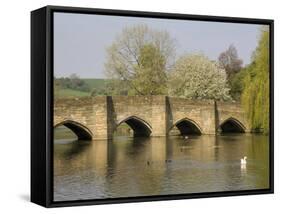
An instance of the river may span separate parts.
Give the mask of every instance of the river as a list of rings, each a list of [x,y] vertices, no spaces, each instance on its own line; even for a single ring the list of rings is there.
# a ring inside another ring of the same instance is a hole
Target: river
[[[63,130],[56,130],[56,139],[54,145],[54,201],[61,201],[126,197],[190,193],[230,191],[269,188],[269,136],[254,134],[240,134],[189,136],[188,140],[180,136],[139,138],[135,138],[127,136],[115,136],[113,140],[105,141],[82,141],[62,138],[70,138]],[[247,163],[246,167],[241,167],[240,159],[247,155]]]

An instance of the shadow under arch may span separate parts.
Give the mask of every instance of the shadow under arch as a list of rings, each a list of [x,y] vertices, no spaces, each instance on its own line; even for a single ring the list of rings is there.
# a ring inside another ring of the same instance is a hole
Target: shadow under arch
[[[65,120],[55,125],[54,128],[59,127],[57,126],[62,126],[62,125],[68,128],[74,133],[75,133],[78,138],[78,140],[91,140],[93,135],[91,131],[85,126],[80,123],[79,123],[75,121],[69,120]]]
[[[152,128],[149,123],[142,119],[138,117],[134,116],[130,116],[122,120],[117,123],[116,128],[121,124],[125,122],[134,132],[134,137],[148,137],[150,136],[152,132]]]
[[[202,130],[198,124],[194,121],[188,118],[184,118],[179,120],[169,129],[169,133],[175,126],[179,130],[181,135],[200,135],[202,134]]]
[[[221,123],[219,127],[219,131],[223,133],[245,133],[246,128],[240,121],[235,118],[231,117],[229,117],[229,118],[225,120]]]

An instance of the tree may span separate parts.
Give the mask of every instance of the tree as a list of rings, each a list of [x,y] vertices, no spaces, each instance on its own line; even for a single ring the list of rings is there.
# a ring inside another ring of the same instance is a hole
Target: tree
[[[186,55],[181,57],[176,61],[175,66],[173,70],[170,75],[169,88],[169,94],[173,96],[177,96],[194,99],[206,99],[227,100],[231,99],[229,93],[229,89],[227,85],[226,75],[225,70],[220,67],[217,63],[209,60],[206,56],[193,54],[194,55]]]
[[[237,73],[241,70],[243,62],[238,56],[237,50],[234,45],[230,45],[227,50],[221,53],[218,58],[219,64],[225,69],[227,76],[228,81],[230,79]]]
[[[130,88],[128,84],[125,80],[114,78],[110,78],[112,79],[107,80],[105,90],[107,95],[127,95],[129,94]]]
[[[240,70],[241,72],[243,62],[238,56],[237,50],[234,45],[230,45],[227,50],[221,53],[218,58],[219,63],[221,67],[225,69],[227,76],[227,80],[230,87],[230,94],[233,99],[238,100],[240,99],[241,91],[241,85],[239,81],[240,79],[241,81],[241,77]]]
[[[93,88],[90,94],[92,97],[98,96],[102,96],[107,95],[105,90],[102,88]]]
[[[246,111],[251,124],[252,128],[263,132],[264,133],[269,133],[269,108],[270,104],[269,89],[269,32],[267,28],[262,28],[260,37],[258,45],[254,53],[252,58],[252,62],[248,69],[247,75],[243,78],[244,88],[242,95],[242,103]]]
[[[241,71],[234,75],[230,82],[229,83],[230,89],[230,93],[231,97],[235,100],[240,101],[241,97],[241,95],[244,89],[244,85],[243,81],[248,72],[252,69],[252,65],[250,65],[246,67],[241,69]]]
[[[135,71],[135,76],[132,81],[132,84],[138,89],[141,94],[150,95],[159,95],[163,94],[163,95],[167,94],[167,77],[165,69],[165,62],[166,64],[165,58],[162,54],[160,50],[152,44],[145,44],[140,50],[138,59],[139,65],[136,66]]]
[[[129,95],[163,94],[163,90],[159,91],[155,90],[155,84],[162,88],[162,84],[165,84],[164,77],[173,63],[175,48],[174,42],[166,31],[161,31],[153,30],[144,25],[138,25],[136,26],[124,28],[122,32],[107,50],[107,59],[105,65],[105,72],[108,78],[113,80],[109,82],[114,85],[122,82],[123,87],[127,90]],[[153,77],[152,80],[148,82],[150,73]],[[117,87],[115,93],[123,88]],[[157,74],[161,78],[154,78]],[[152,71],[154,67],[157,71]],[[153,66],[150,69],[148,65]],[[153,84],[151,84],[153,80]]]
[[[86,92],[90,92],[90,87],[85,80],[82,79],[81,80],[79,76],[75,74],[72,74],[68,77],[66,77],[54,78],[54,84],[55,94],[58,96],[62,89],[70,89],[78,91]]]

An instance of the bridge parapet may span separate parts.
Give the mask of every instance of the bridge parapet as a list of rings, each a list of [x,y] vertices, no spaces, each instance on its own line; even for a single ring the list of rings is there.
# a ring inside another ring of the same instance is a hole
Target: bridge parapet
[[[170,130],[175,126],[182,130],[186,126],[191,129],[195,129],[202,134],[215,134],[226,121],[236,122],[245,132],[250,130],[245,113],[239,103],[234,103],[216,102],[212,100],[191,100],[182,98],[162,96],[99,96],[95,97],[88,97],[68,99],[54,99],[54,126],[61,124],[73,122],[72,126],[79,124],[80,127],[87,127],[87,133],[91,133],[93,139],[105,139],[112,138],[114,132],[119,125],[124,122],[131,126],[138,135],[164,136],[168,135]]]

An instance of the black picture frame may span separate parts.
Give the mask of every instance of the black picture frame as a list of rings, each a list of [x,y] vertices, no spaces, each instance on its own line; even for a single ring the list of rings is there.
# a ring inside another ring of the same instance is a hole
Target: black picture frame
[[[120,10],[98,9],[71,7],[53,6],[47,6],[31,12],[31,201],[45,207],[54,207],[84,205],[104,204],[136,202],[184,199],[199,198],[262,194],[274,193],[274,78],[273,74],[274,68],[274,21],[267,19],[255,19],[231,17],[208,16],[150,12],[130,11]],[[235,23],[265,24],[270,26],[270,135],[270,143],[269,147],[270,153],[270,158],[269,162],[270,166],[270,188],[259,190],[252,190],[234,191],[201,193],[153,196],[124,198],[84,200],[57,202],[53,202],[53,149],[52,145],[53,133],[53,54],[53,12],[75,13],[84,14],[95,14],[115,16],[145,17],[171,19],[205,21]]]

